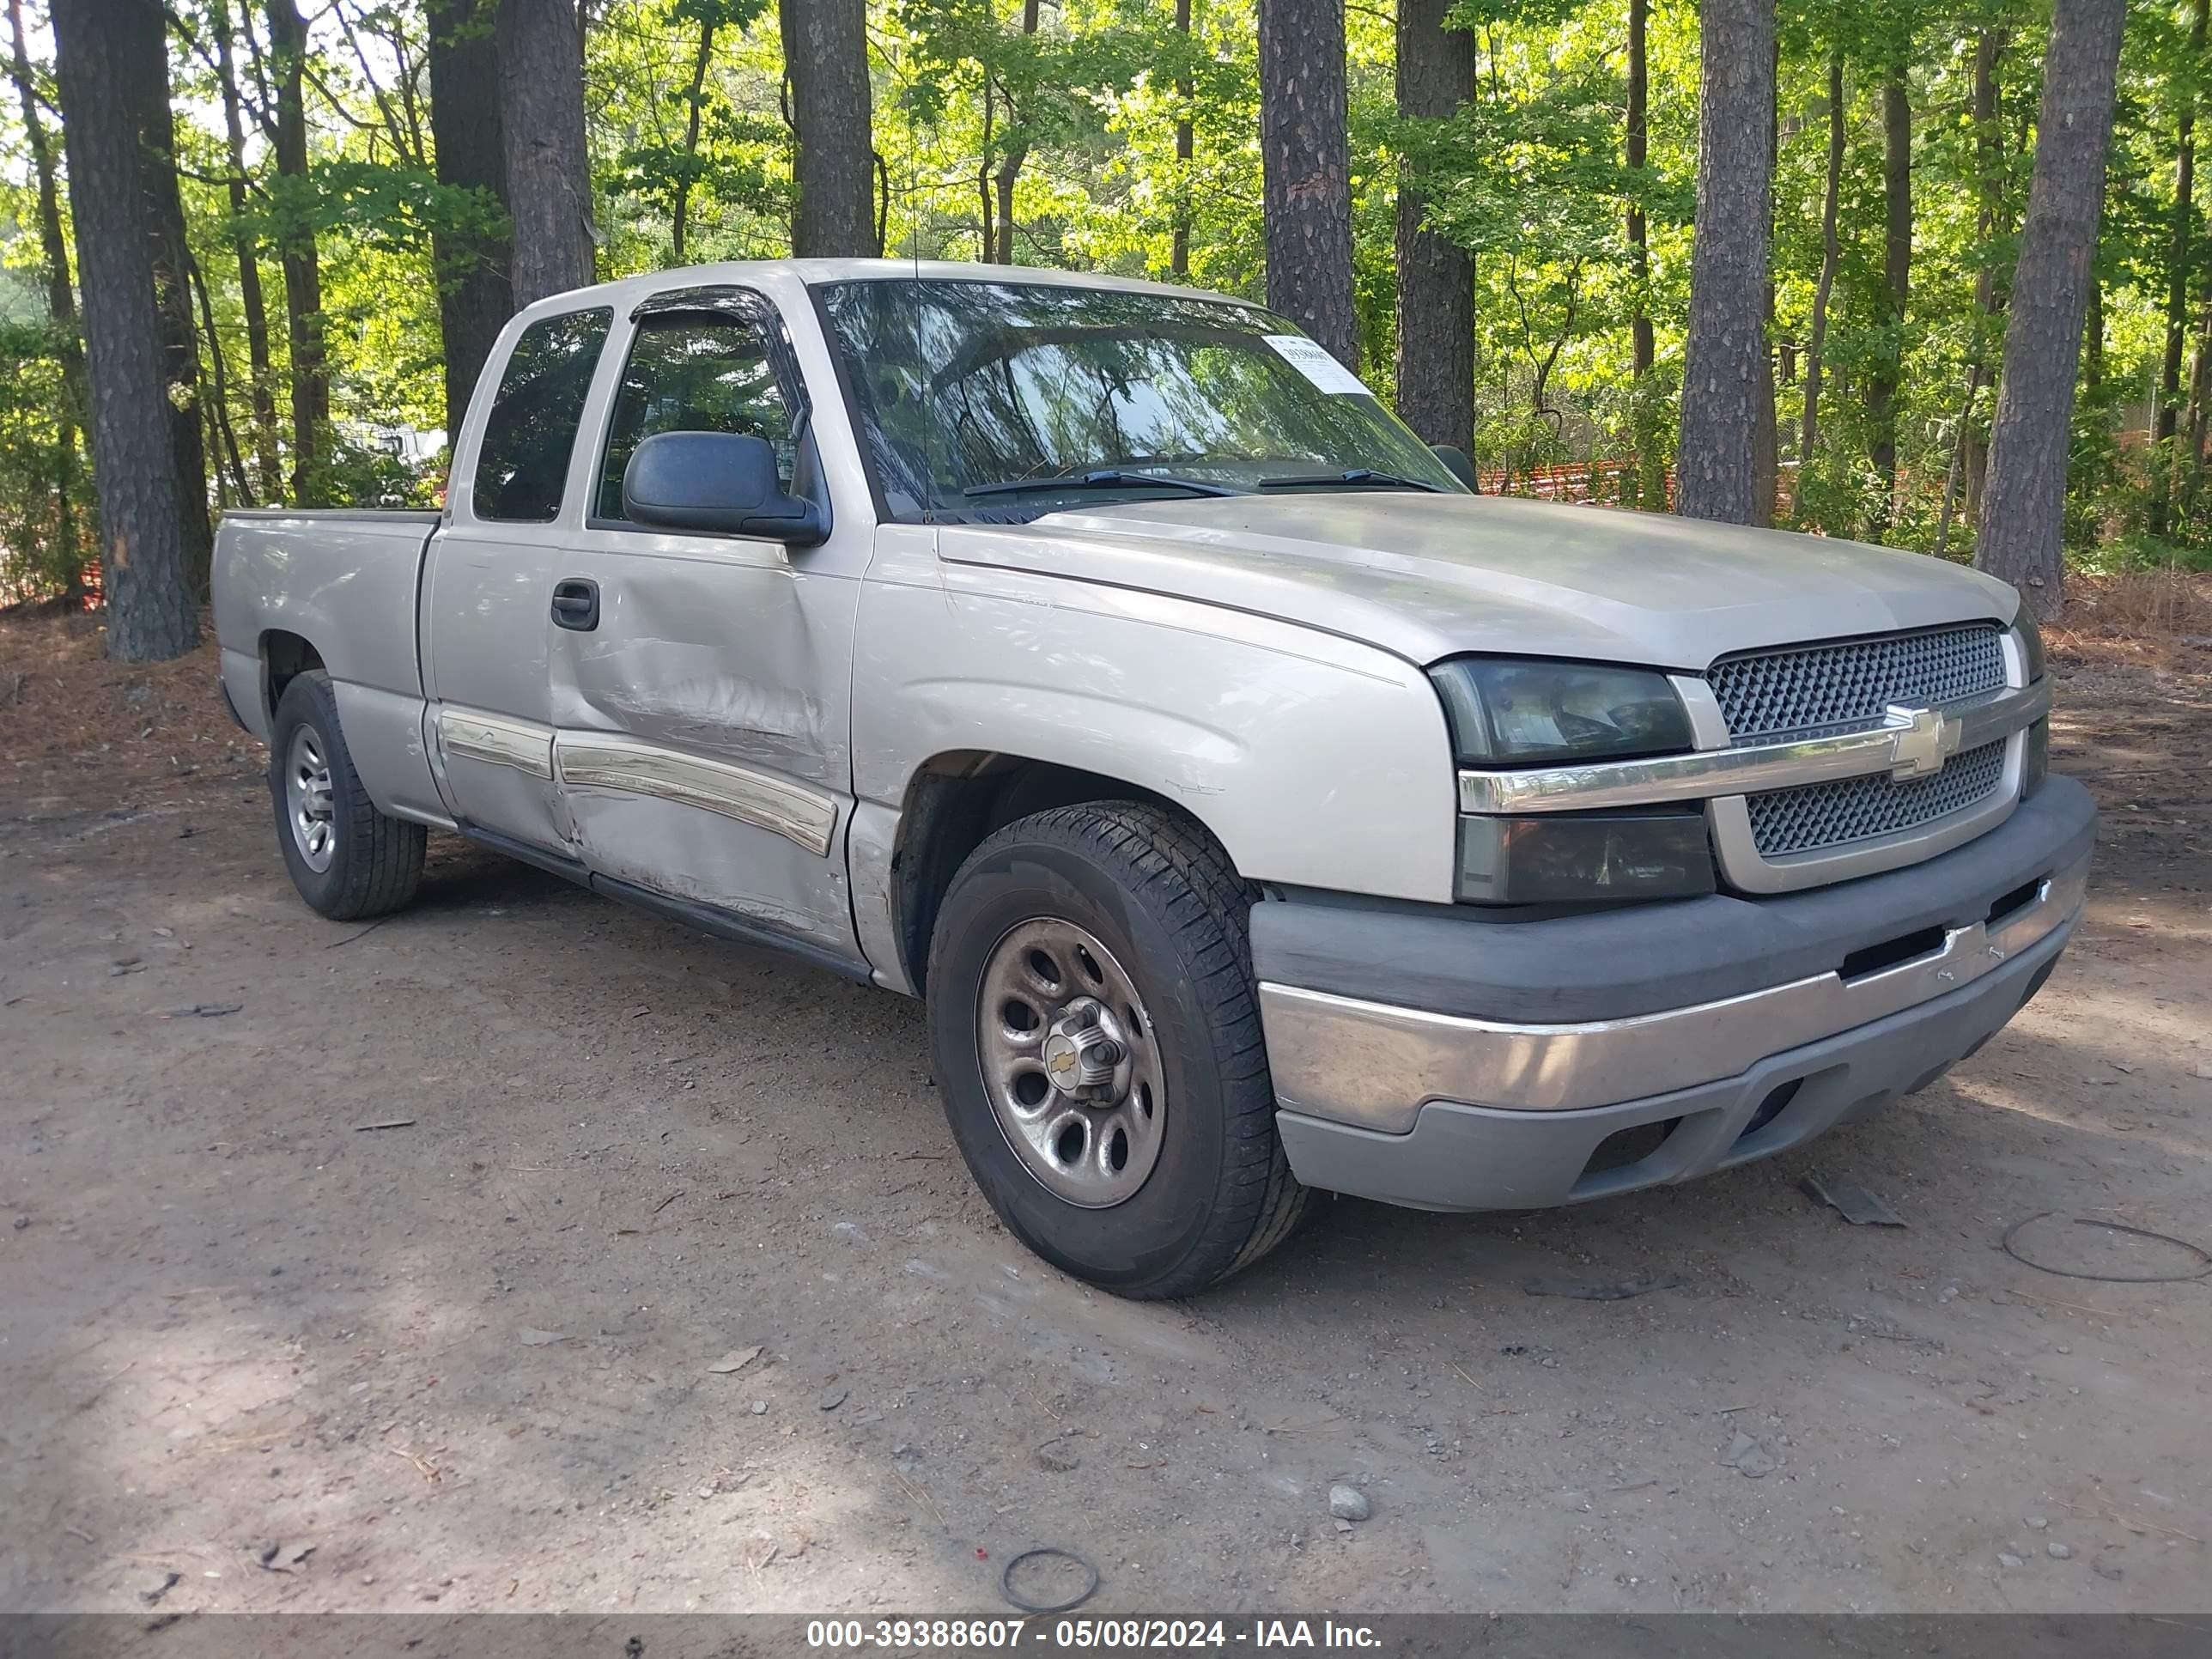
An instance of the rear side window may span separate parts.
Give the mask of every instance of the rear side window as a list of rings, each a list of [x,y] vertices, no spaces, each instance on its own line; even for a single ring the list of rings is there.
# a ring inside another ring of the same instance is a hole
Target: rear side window
[[[569,460],[587,392],[612,319],[611,309],[601,308],[544,317],[521,333],[505,367],[481,443],[473,488],[474,512],[480,520],[512,522],[549,522],[558,517]]]
[[[629,458],[643,439],[666,432],[719,432],[759,437],[775,447],[782,483],[790,487],[794,459],[792,414],[781,387],[769,339],[758,323],[738,315],[684,313],[641,318],[610,417],[597,508],[599,520],[623,520],[623,480]]]

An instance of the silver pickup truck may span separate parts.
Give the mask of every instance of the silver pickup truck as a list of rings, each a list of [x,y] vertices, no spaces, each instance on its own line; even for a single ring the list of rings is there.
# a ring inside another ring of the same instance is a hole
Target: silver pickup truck
[[[1250,302],[1158,285],[1003,268],[802,260],[668,272],[543,301],[508,324],[457,441],[443,513],[232,512],[218,537],[215,591],[225,696],[267,746],[277,842],[301,895],[325,917],[363,918],[409,901],[431,828],[458,834],[596,890],[927,1002],[934,1066],[954,1139],[1005,1223],[1052,1263],[1122,1295],[1183,1295],[1253,1261],[1290,1232],[1310,1188],[1445,1211],[1549,1206],[1672,1182],[1775,1153],[1930,1082],[1997,1031],[2048,977],[2081,909],[2095,814],[2085,790],[2046,771],[2048,688],[2037,632],[2007,585],[1925,557],[1806,536],[1474,495],[1464,456],[1425,447],[1310,339]]]

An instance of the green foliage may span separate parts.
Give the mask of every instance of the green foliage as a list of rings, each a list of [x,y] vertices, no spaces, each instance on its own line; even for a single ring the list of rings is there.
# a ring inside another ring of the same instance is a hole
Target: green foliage
[[[1948,553],[1971,547],[1975,458],[1993,406],[2007,283],[2029,176],[2047,4],[2023,0],[1783,0],[1772,268],[1778,450],[1790,522],[1841,535],[1880,521],[1898,544],[1932,549],[1951,496]],[[1628,0],[1461,0],[1449,21],[1473,36],[1478,74],[1455,118],[1411,123],[1396,112],[1391,9],[1354,4],[1346,12],[1357,304],[1365,378],[1387,398],[1395,380],[1396,199],[1401,177],[1420,185],[1431,227],[1469,250],[1475,274],[1480,463],[1519,481],[1540,466],[1670,458],[1686,305],[1698,144],[1698,15],[1688,0],[1658,0],[1649,15],[1648,163],[1624,164]],[[1154,276],[1255,298],[1264,294],[1255,0],[1191,0],[1188,32],[1176,28],[1176,0],[1042,0],[1029,30],[1023,0],[869,0],[879,210],[890,252]],[[284,444],[288,360],[279,246],[310,236],[319,251],[337,445],[317,493],[352,501],[430,499],[435,471],[392,456],[393,434],[434,433],[443,417],[434,238],[499,234],[498,203],[437,182],[429,134],[430,85],[423,0],[341,0],[307,9],[311,175],[276,179],[268,143],[270,56],[261,8],[236,0],[171,0],[178,146],[190,234],[212,318],[203,379],[220,348],[227,398],[210,436],[226,500],[240,470],[257,489],[255,413],[236,241],[246,239],[265,295],[276,445]],[[788,247],[792,149],[775,0],[597,0],[588,9],[585,86],[600,275],[612,278],[675,263],[675,209],[684,204],[685,262],[781,256]],[[2209,88],[2188,0],[2155,0],[2131,9],[2099,271],[2103,347],[2076,407],[2068,544],[2084,561],[2212,548],[2212,499],[2188,457],[2188,362],[2173,410],[2181,440],[2154,442],[2169,282],[2180,276],[2191,357],[2212,294],[2212,238],[2201,205],[2189,215],[2186,257],[2174,267],[2175,139],[2181,112]],[[12,99],[0,111],[0,326],[19,368],[0,392],[0,538],[11,578],[65,568],[88,543],[82,510],[62,536],[54,489],[70,477],[84,501],[82,442],[63,452],[67,395],[36,272],[41,258],[20,117]],[[1842,62],[1845,137],[1818,446],[1798,453],[1826,168],[1827,64]],[[1900,323],[1884,296],[1883,82],[1901,73],[1911,112],[1913,253],[1910,299]],[[1872,468],[1869,382],[1893,358],[1901,369],[1894,498]],[[216,46],[230,40],[246,135],[244,212],[234,217]],[[1996,118],[1972,118],[1976,43],[2001,37]],[[1650,319],[1656,362],[1640,380],[1631,365],[1631,320]],[[1648,220],[1649,275],[1636,276],[1625,218],[1632,203]],[[1012,210],[1012,246],[995,246],[1002,180]]]
[[[64,443],[64,419],[71,406],[63,370],[63,350],[68,337],[41,314],[26,321],[13,314],[0,317],[0,360],[10,367],[0,379],[0,605],[58,595],[67,589],[81,571],[92,544],[79,507],[73,520],[63,486],[82,477],[83,462],[72,438]],[[10,313],[29,310],[19,301],[6,307]]]
[[[773,257],[787,252],[791,207],[790,134],[781,107],[781,63],[774,7],[766,0],[639,0],[608,9],[587,35],[586,96],[604,276],[625,276],[674,264],[672,220],[678,195],[686,200],[688,227],[684,261]],[[712,27],[710,49],[695,100],[692,88],[702,31]],[[689,138],[695,106],[698,121],[698,142]]]

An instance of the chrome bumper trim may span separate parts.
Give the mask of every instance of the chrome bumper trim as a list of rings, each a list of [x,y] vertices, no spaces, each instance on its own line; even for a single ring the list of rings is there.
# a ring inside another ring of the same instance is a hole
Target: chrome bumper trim
[[[1423,1105],[1433,1100],[1529,1111],[1572,1110],[1641,1098],[1735,1076],[1771,1055],[1846,1031],[1966,987],[2068,924],[2081,908],[2088,870],[2087,857],[2042,882],[2033,900],[1990,928],[1979,922],[1947,931],[1942,946],[1898,965],[1847,981],[1832,972],[1729,999],[1628,1018],[1558,1025],[1504,1024],[1379,1004],[1266,981],[1259,988],[1269,1062],[1281,1109],[1393,1134],[1411,1131]]]
[[[1462,770],[1457,780],[1462,812],[1488,814],[1565,811],[1679,802],[1773,791],[1915,765],[1913,727],[1885,726],[1782,743],[1703,750],[1691,754],[1571,767],[1510,770]],[[1950,744],[1954,751],[1974,748],[2024,729],[2049,713],[2048,678],[2025,687],[2009,687],[1940,711],[1957,726]]]

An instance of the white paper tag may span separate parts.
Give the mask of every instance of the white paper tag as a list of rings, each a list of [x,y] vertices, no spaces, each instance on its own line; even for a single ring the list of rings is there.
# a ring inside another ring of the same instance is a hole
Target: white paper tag
[[[1288,335],[1264,335],[1266,343],[1320,390],[1331,394],[1368,395],[1368,390],[1356,375],[1316,343],[1302,336]]]

